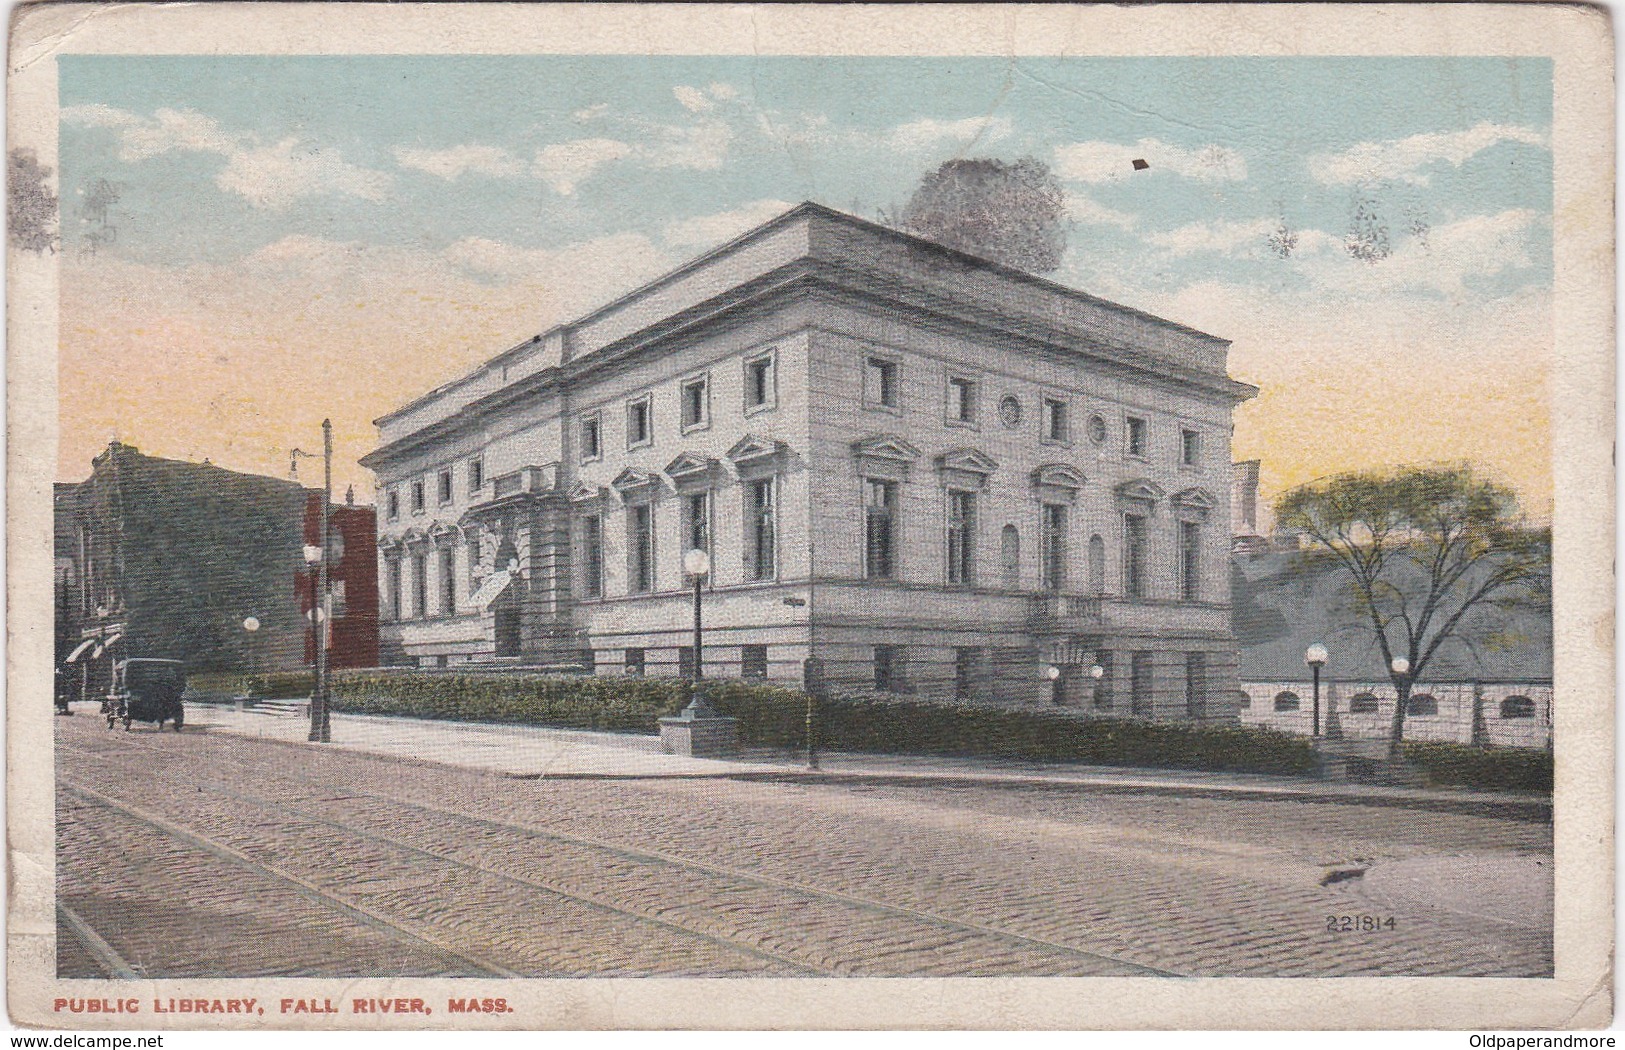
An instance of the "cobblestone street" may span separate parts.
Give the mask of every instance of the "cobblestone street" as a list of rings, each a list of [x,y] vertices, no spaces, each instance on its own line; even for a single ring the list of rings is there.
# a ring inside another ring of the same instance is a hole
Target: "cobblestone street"
[[[533,778],[204,732],[107,731],[96,718],[57,719],[59,976],[486,976],[1459,975],[1547,976],[1553,971],[1549,906],[1520,909],[1494,899],[1497,878],[1550,887],[1551,825],[1539,821],[1344,802],[1043,790],[1020,784],[779,783],[713,777]],[[1433,882],[1459,882],[1473,893],[1431,893]]]

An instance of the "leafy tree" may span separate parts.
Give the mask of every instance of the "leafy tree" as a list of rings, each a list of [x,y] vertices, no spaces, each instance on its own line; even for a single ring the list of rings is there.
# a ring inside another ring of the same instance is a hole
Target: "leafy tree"
[[[19,248],[39,254],[56,249],[58,201],[48,182],[52,169],[40,164],[34,151],[18,148],[8,153],[8,226],[11,243]]]
[[[1275,505],[1279,525],[1308,539],[1306,557],[1329,559],[1347,572],[1353,609],[1372,633],[1398,697],[1390,732],[1390,756],[1398,760],[1411,691],[1439,650],[1478,615],[1517,607],[1550,609],[1550,534],[1521,526],[1514,493],[1460,465],[1345,474],[1304,485],[1283,495]]]
[[[966,158],[951,160],[924,176],[897,220],[903,228],[944,245],[1036,274],[1050,273],[1059,266],[1067,245],[1065,198],[1059,180],[1045,163],[1030,156],[1011,163],[989,158]]]

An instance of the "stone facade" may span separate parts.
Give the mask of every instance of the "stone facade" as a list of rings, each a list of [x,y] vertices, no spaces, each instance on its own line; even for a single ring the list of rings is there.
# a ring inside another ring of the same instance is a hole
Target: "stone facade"
[[[1231,408],[1255,392],[1225,375],[1225,341],[814,205],[803,205],[590,315],[539,336],[378,421],[381,447],[362,461],[377,473],[385,661],[433,666],[472,661],[587,665],[600,674],[675,674],[687,667],[692,596],[681,552],[703,545],[714,566],[704,582],[706,672],[798,681],[803,659],[816,652],[834,690],[876,689],[1074,706],[1105,714],[1234,719],[1237,682],[1229,615]]]
[[[1419,682],[1415,685],[1403,732],[1406,740],[1480,744],[1502,747],[1547,748],[1552,742],[1552,682],[1540,681]],[[1321,731],[1324,736],[1333,725],[1345,739],[1387,740],[1397,698],[1391,682],[1322,680]],[[1245,681],[1242,686],[1247,698],[1239,711],[1241,722],[1308,736],[1313,728],[1313,683],[1307,676],[1301,681]]]

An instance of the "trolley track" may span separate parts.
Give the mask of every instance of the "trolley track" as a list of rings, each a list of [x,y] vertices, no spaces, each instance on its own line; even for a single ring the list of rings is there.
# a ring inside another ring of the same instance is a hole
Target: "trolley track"
[[[655,849],[470,813],[449,806],[369,792],[353,786],[227,758],[259,779],[261,794],[248,793],[221,782],[218,767],[204,780],[167,773],[157,775],[278,818],[299,820],[431,863],[448,865],[592,905],[788,966],[792,972],[852,975],[1026,973],[1030,974],[1175,975],[1166,971],[1062,942],[673,854]],[[67,752],[125,766],[130,750],[159,750],[127,739],[116,749],[62,747]],[[267,776],[306,789],[297,806],[286,794],[265,798]],[[403,809],[418,816],[404,820]]]

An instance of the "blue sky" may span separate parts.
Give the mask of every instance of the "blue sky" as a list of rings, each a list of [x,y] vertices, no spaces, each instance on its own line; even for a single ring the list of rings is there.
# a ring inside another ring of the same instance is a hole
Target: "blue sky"
[[[1495,342],[1509,339],[1544,382],[1551,273],[1551,63],[1544,59],[533,57],[66,57],[59,60],[65,307],[90,347],[139,359],[144,346],[93,315],[124,287],[148,289],[153,322],[220,345],[242,367],[254,344],[234,300],[257,287],[316,327],[300,332],[286,309],[259,319],[279,346],[346,334],[330,304],[351,295],[370,320],[359,345],[400,378],[354,406],[373,414],[806,198],[871,217],[905,202],[919,175],[954,156],[1038,157],[1053,166],[1068,193],[1072,246],[1056,279],[1235,339],[1232,372],[1251,382],[1326,385],[1325,370],[1420,355],[1442,372],[1460,372],[1465,355],[1505,356]],[[1454,417],[1400,443],[1407,456],[1453,454]],[[1238,452],[1269,455],[1282,429],[1250,421],[1238,416]],[[1528,484],[1547,446],[1523,441],[1498,467]],[[118,192],[105,217],[84,210],[101,179]],[[123,425],[111,406],[86,418],[91,430]],[[394,316],[403,329],[387,340],[369,331]],[[1281,482],[1337,464],[1299,462]],[[1349,247],[1360,229],[1378,249],[1363,256]],[[406,289],[428,306],[384,302]],[[1346,389],[1326,407],[1352,404],[1359,390]],[[251,403],[255,386],[219,395]]]

